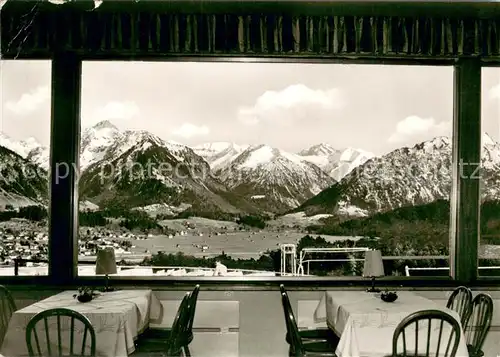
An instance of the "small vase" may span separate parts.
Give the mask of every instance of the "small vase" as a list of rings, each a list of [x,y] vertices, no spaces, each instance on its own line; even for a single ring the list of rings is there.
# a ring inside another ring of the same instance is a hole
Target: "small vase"
[[[78,301],[84,303],[88,302],[92,300],[92,295],[86,294],[81,294],[83,295],[78,295],[77,298]]]

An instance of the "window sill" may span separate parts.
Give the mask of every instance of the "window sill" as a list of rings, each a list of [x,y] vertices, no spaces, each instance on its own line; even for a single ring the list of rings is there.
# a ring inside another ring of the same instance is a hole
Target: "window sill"
[[[110,285],[121,288],[142,287],[165,290],[177,290],[191,287],[195,284],[199,284],[206,290],[277,290],[280,284],[285,284],[289,290],[323,290],[327,288],[336,288],[363,289],[370,286],[371,280],[360,277],[249,277],[244,278],[238,277],[145,277],[142,276],[128,277],[114,277],[110,279]],[[382,288],[397,288],[421,290],[437,290],[445,288],[453,288],[463,284],[473,288],[491,288],[500,286],[500,279],[496,277],[482,277],[471,283],[460,282],[447,277],[385,277],[376,280],[376,284]],[[17,277],[0,277],[0,284],[7,285],[17,290],[26,288],[38,290],[69,288],[75,288],[81,286],[104,286],[104,277],[80,277],[75,279],[73,283],[61,284],[55,281],[48,276],[19,276]]]

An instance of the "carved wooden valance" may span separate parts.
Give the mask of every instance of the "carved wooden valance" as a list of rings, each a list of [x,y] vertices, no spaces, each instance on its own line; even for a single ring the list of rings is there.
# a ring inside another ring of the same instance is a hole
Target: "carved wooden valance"
[[[231,13],[185,13],[181,11],[155,10],[153,6],[147,10],[136,3],[121,7],[108,5],[105,0],[96,10],[93,2],[81,2],[78,6],[70,4],[57,5],[40,2],[20,2],[14,4],[9,0],[1,12],[1,51],[4,58],[50,58],[52,53],[63,50],[74,51],[86,57],[105,58],[122,58],[164,56],[168,55],[303,56],[330,58],[360,57],[365,58],[410,58],[448,59],[463,56],[477,56],[491,60],[500,59],[500,18],[496,16],[487,17],[441,16],[437,14],[426,16],[342,15],[307,15],[263,12]]]

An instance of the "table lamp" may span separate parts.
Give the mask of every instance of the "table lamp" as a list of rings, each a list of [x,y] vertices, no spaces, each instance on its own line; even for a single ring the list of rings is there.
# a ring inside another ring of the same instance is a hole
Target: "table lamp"
[[[104,248],[97,251],[96,265],[96,269],[95,274],[98,275],[105,275],[105,286],[103,291],[107,292],[115,290],[109,286],[109,274],[117,274],[117,266],[115,257],[115,253],[113,248]]]
[[[375,278],[378,277],[384,276],[384,269],[382,257],[380,250],[370,250],[365,252],[365,257],[363,273],[363,277],[370,277],[372,280],[372,284],[371,288],[366,291],[370,292],[380,292],[380,290],[375,288]]]

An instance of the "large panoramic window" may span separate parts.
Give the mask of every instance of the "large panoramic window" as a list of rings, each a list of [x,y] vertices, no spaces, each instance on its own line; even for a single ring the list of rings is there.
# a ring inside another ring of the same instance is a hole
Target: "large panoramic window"
[[[500,276],[500,206],[499,202],[500,196],[500,69],[496,68],[483,68],[482,71],[482,138],[481,171],[478,177],[481,181],[481,206],[479,260],[479,267],[478,276]]]
[[[232,63],[200,63],[84,62],[82,82],[79,230],[79,276],[94,275],[97,252],[105,248],[113,251],[120,275],[167,276],[362,276],[365,250],[381,249],[386,276],[448,275],[449,199],[451,178],[452,68],[438,67]],[[50,62],[2,61],[2,148],[7,159],[2,160],[1,245],[3,275],[47,274],[47,217],[50,110]]]
[[[452,68],[438,67],[320,65],[311,64],[83,62],[80,199],[79,275],[95,275],[95,254],[104,247],[113,250],[120,275],[189,276],[274,276],[278,275],[357,276],[362,274],[365,250],[375,248],[382,251],[386,276],[448,275],[449,210],[452,112]]]
[[[48,181],[50,134],[50,101],[51,61],[16,61],[0,61],[1,84],[0,89],[1,106],[0,111],[0,275],[47,275],[48,234],[47,211],[49,196]]]
[[[200,63],[84,62],[82,82],[79,230],[79,276],[94,275],[97,253],[106,247],[114,253],[118,275],[173,276],[361,276],[365,250],[380,249],[384,258],[385,276],[448,275],[449,201],[451,177],[452,67],[369,66],[236,63]],[[1,234],[2,274],[14,274],[16,257],[19,275],[47,274],[47,217],[50,110],[50,62],[2,62],[2,170]]]

